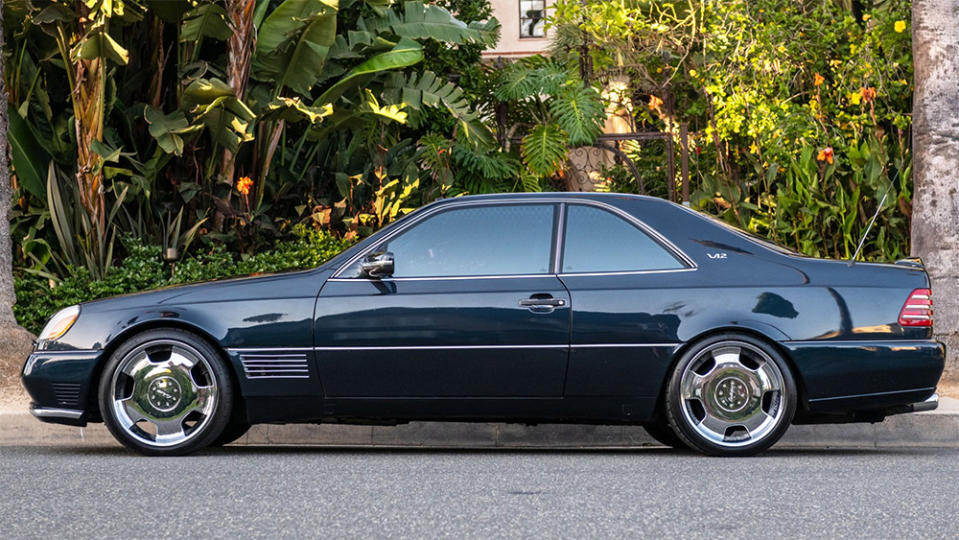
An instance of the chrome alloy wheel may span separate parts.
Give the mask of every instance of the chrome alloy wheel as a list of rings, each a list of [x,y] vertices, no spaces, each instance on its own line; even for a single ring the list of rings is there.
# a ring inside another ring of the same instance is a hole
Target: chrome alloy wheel
[[[111,390],[113,413],[121,427],[129,436],[146,445],[157,447],[167,447],[180,444],[194,437],[210,422],[218,401],[218,387],[211,364],[196,349],[185,343],[172,340],[155,340],[132,349],[120,362],[112,377]]]
[[[680,385],[681,409],[687,424],[700,436],[721,447],[734,448],[752,444],[763,439],[779,426],[786,409],[784,405],[784,377],[777,363],[758,347],[742,341],[722,341],[711,345],[699,352],[683,371]]]

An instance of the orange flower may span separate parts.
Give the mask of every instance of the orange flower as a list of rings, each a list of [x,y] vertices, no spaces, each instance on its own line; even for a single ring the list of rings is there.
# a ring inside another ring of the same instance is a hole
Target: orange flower
[[[825,78],[817,72],[814,77],[814,86],[818,87],[819,86],[825,81]]]
[[[654,95],[650,95],[648,107],[651,111],[655,111],[661,114],[661,107],[664,103],[663,100]]]
[[[252,179],[248,176],[244,176],[239,179],[236,185],[236,188],[238,192],[244,195],[248,195],[253,183]]]
[[[825,161],[829,164],[834,164],[834,150],[830,147],[825,147],[818,152],[817,159],[819,161]]]
[[[875,100],[877,96],[877,90],[873,87],[863,87],[861,91],[862,100],[866,102],[871,102]]]

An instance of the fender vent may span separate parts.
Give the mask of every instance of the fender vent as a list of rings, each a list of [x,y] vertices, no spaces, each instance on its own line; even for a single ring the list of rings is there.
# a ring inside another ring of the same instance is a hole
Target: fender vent
[[[52,383],[52,387],[56,401],[58,405],[71,407],[77,405],[79,401],[80,388],[80,384],[74,383]]]
[[[247,379],[279,378],[310,378],[307,353],[286,353],[280,352],[278,353],[244,353],[239,356]]]

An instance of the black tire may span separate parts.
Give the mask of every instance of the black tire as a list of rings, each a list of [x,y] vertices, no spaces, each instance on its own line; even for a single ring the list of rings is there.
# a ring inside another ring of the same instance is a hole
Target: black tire
[[[247,423],[234,421],[227,425],[219,437],[210,444],[211,447],[222,447],[235,441],[247,433],[251,426]]]
[[[692,345],[681,357],[673,369],[666,391],[664,408],[667,420],[677,436],[692,449],[713,456],[751,456],[765,451],[779,440],[791,424],[795,413],[797,398],[796,384],[787,363],[780,353],[766,342],[744,334],[724,333],[706,338]],[[682,396],[684,376],[687,382],[686,397]]]
[[[219,438],[230,422],[234,400],[234,387],[229,369],[216,349],[198,335],[180,329],[156,329],[137,334],[121,344],[111,355],[103,369],[99,384],[99,403],[104,422],[113,436],[125,446],[146,455],[167,456],[185,455],[210,445]]]
[[[688,450],[689,446],[678,437],[668,425],[661,423],[655,423],[653,424],[647,424],[643,425],[644,430],[655,440],[663,445],[674,449],[683,450]]]

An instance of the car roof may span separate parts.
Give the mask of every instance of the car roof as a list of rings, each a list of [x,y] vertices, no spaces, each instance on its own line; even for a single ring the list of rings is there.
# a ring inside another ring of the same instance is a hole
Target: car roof
[[[670,203],[661,198],[641,195],[618,193],[576,192],[525,192],[521,193],[502,193],[475,195],[468,195],[441,199],[434,202],[429,206],[453,204],[463,202],[515,200],[519,201],[543,199],[590,200],[628,199],[659,203]]]

